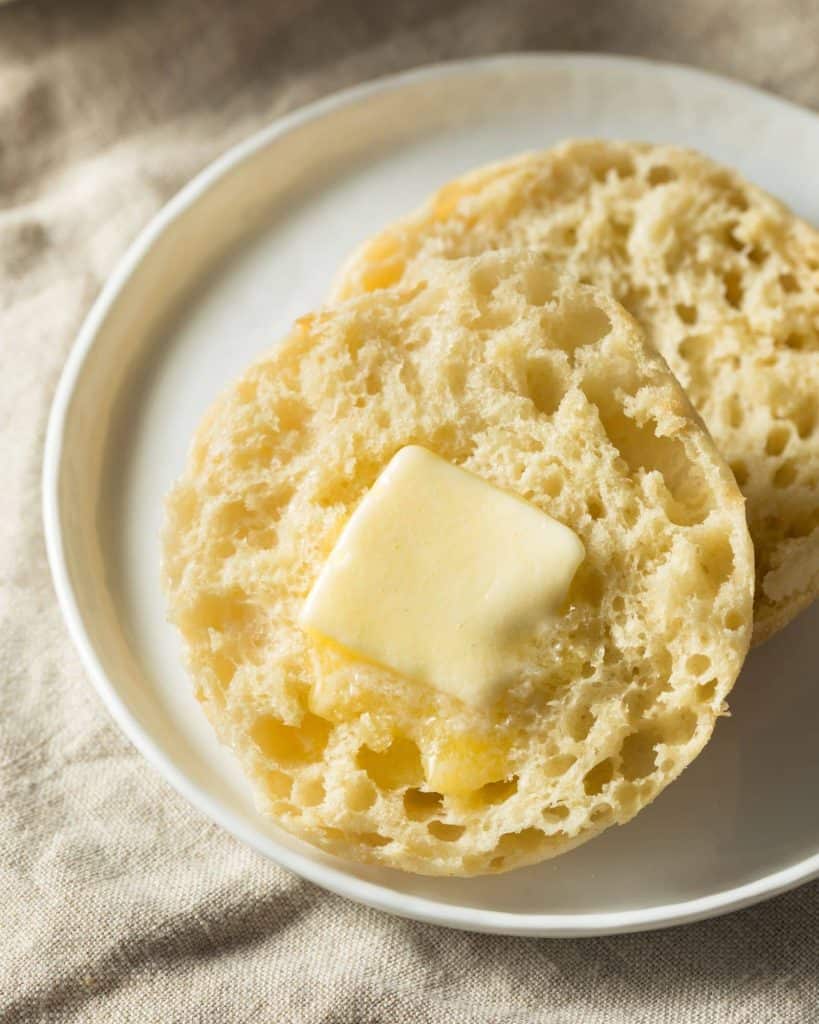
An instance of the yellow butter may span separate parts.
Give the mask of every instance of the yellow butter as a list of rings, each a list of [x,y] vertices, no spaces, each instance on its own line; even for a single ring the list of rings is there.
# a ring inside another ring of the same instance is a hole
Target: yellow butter
[[[459,795],[478,791],[486,784],[500,781],[508,774],[509,756],[509,737],[493,737],[457,735],[437,744],[429,744],[424,761],[425,773],[428,784],[434,791],[449,795]]]
[[[420,446],[406,446],[396,454],[350,518],[304,604],[299,621],[304,629],[343,646],[352,653],[477,706],[490,702],[514,676],[515,646],[523,636],[557,614],[586,551],[573,531],[526,502],[449,463]]]

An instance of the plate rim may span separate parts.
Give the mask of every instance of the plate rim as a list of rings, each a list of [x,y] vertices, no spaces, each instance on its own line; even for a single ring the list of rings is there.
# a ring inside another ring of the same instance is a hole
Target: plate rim
[[[137,750],[174,789],[208,819],[278,865],[330,891],[378,910],[423,922],[474,931],[537,937],[578,937],[637,932],[694,922],[744,908],[782,893],[819,876],[819,851],[786,867],[753,880],[697,899],[617,911],[574,913],[517,913],[439,902],[434,899],[401,893],[387,886],[348,874],[343,866],[315,862],[246,826],[241,819],[202,789],[157,748],[151,736],[129,712],[97,654],[87,630],[67,566],[59,490],[64,448],[64,435],[74,394],[110,309],[160,237],[216,183],[254,155],[300,127],[357,104],[375,94],[398,91],[422,81],[483,74],[501,66],[547,65],[583,63],[668,71],[732,90],[812,119],[819,125],[819,115],[806,107],[730,77],[678,63],[613,54],[544,51],[502,53],[462,60],[438,62],[374,78],[328,95],[286,114],[234,145],[203,168],[155,213],[120,257],[85,318],[70,349],[54,394],[47,424],[42,473],[42,513],[47,556],[58,603],[72,643],[91,682],[112,718]]]

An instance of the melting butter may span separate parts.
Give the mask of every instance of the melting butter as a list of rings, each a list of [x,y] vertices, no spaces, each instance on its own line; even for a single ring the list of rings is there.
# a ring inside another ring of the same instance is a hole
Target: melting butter
[[[340,645],[353,655],[380,664],[407,678],[421,681],[476,707],[489,704],[514,677],[515,648],[521,637],[560,612],[573,577],[586,552],[575,532],[525,501],[448,462],[420,446],[406,446],[395,455],[348,521],[304,604],[299,622],[306,631]]]

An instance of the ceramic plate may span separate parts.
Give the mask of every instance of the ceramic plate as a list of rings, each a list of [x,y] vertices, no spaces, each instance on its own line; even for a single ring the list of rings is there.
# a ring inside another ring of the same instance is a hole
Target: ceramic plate
[[[117,722],[147,759],[199,810],[284,867],[355,900],[412,918],[476,930],[551,936],[637,930],[697,919],[754,902],[819,874],[819,746],[815,734],[819,713],[819,605],[751,656],[732,696],[732,717],[720,721],[713,741],[692,767],[637,819],[556,860],[505,875],[473,880],[432,879],[343,862],[316,851],[261,819],[232,755],[219,747],[189,689],[175,632],[166,622],[159,573],[162,498],[182,466],[193,429],[217,393],[298,317],[322,301],[337,265],[356,243],[420,202],[436,186],[476,165],[577,135],[641,139],[691,145],[734,167],[819,223],[819,120],[815,115],[750,88],[689,69],[611,56],[507,56],[428,68],[360,86],[290,115],[228,153],[195,179],[159,214],[127,253],[91,312],[69,358],[52,410],[45,460],[45,524],[51,565],[63,612],[91,679]]]

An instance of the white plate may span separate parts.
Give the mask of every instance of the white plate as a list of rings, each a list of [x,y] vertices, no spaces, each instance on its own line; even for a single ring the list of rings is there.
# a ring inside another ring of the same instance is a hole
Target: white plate
[[[64,372],[51,415],[44,471],[45,523],[51,565],[64,615],[88,672],[114,718],[148,760],[195,806],[260,852],[314,882],[367,904],[418,919],[479,930],[538,935],[575,935],[637,930],[701,918],[754,902],[819,874],[817,607],[752,656],[733,695],[733,717],[720,722],[715,739],[682,778],[634,821],[553,862],[480,881],[431,879],[341,862],[287,836],[259,816],[232,756],[218,746],[190,693],[174,631],[166,624],[159,578],[159,531],[163,495],[182,468],[191,431],[215,395],[298,316],[322,301],[338,263],[358,241],[419,202],[431,189],[472,166],[573,135],[637,138],[694,145],[746,174],[818,222],[819,120],[813,114],[741,85],[688,69],[621,58],[557,55],[501,57],[429,68],[362,86],[294,113],[228,153],[193,181],[159,214],[126,255],[88,317]]]

